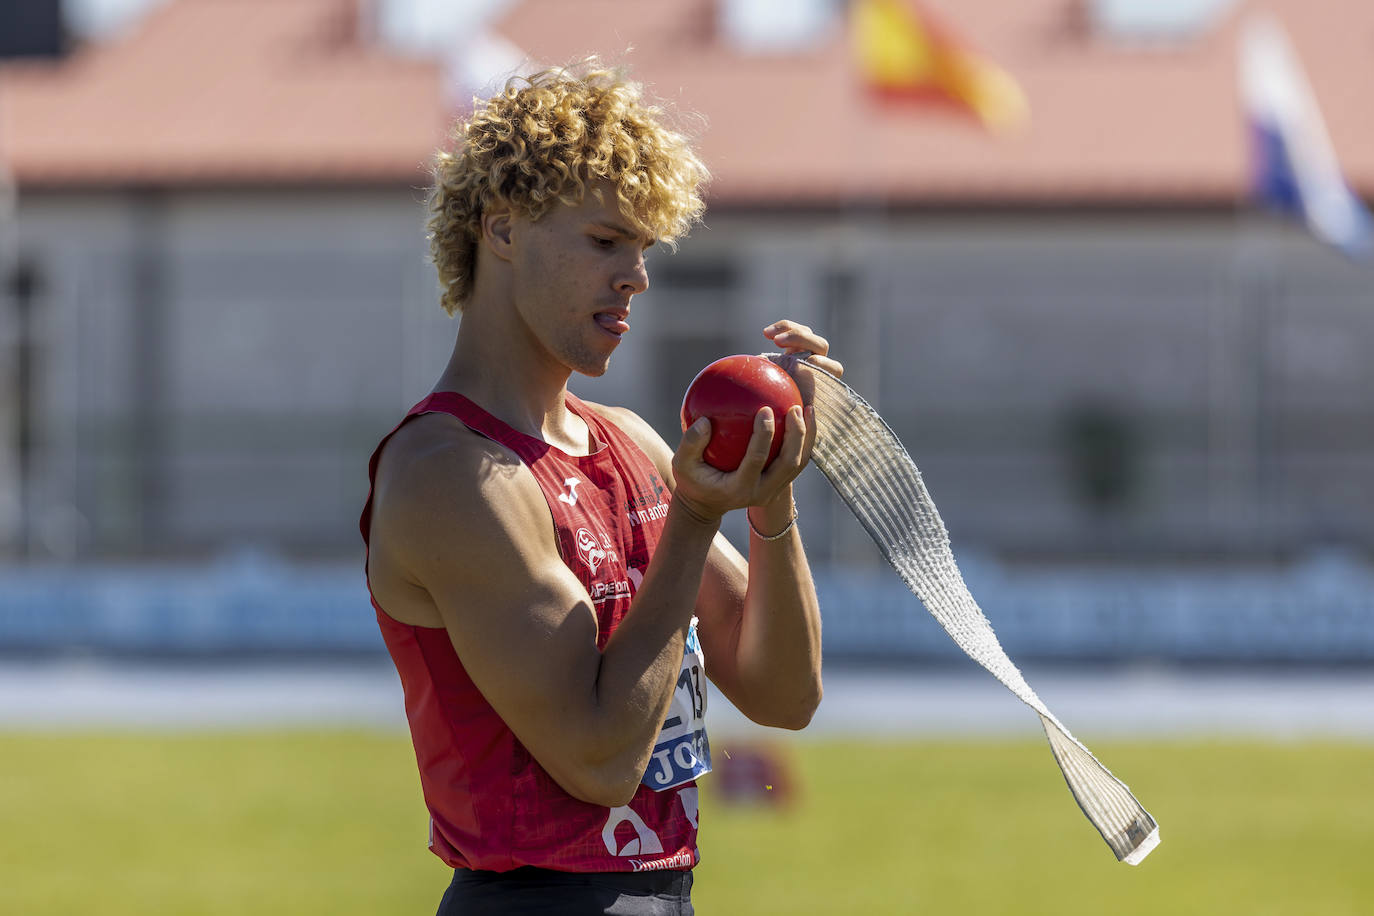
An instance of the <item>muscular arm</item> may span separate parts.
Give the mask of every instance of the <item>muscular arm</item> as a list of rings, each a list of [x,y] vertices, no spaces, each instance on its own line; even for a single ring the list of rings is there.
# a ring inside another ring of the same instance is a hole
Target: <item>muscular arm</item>
[[[761,725],[798,729],[808,724],[821,698],[821,653],[819,604],[797,529],[795,525],[783,538],[767,542],[752,534],[748,561],[721,534],[715,536],[695,604],[709,679],[744,714]],[[627,410],[597,407],[646,451],[671,487],[675,487],[671,449],[646,422]],[[782,529],[791,517],[792,505],[790,484],[764,507],[750,509],[752,523],[767,535]]]
[[[597,623],[589,595],[560,558],[546,502],[532,475],[514,456],[444,416],[417,419],[388,444],[379,469],[369,575],[400,581],[415,600],[431,601],[474,683],[533,756],[568,793],[585,801],[610,806],[625,804],[635,791],[671,699],[702,574],[720,520],[671,506],[657,551],[630,610],[602,652],[596,645]]]
[[[771,487],[747,504],[751,529],[748,561],[722,535],[716,535],[698,595],[697,610],[708,676],[742,713],[761,725],[800,729],[809,723],[822,697],[821,624],[818,599],[797,526],[793,525],[783,537],[769,541],[757,535],[782,532],[794,515],[791,483],[809,460],[816,424],[808,412],[786,416],[787,438],[776,462],[763,476],[777,475],[784,485]],[[711,470],[680,448],[676,456],[649,425],[627,410],[599,408],[637,440],[675,490],[675,503],[685,482],[694,488]],[[843,375],[844,365],[828,356],[829,342],[807,326],[784,319],[766,328],[763,334],[785,353],[808,353],[810,361],[836,376]]]

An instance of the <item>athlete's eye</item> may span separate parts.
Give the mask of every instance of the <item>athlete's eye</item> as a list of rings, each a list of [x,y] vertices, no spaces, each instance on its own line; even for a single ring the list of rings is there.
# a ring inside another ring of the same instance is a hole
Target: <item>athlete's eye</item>
[[[615,246],[615,239],[597,236],[593,236],[592,239],[594,244],[598,247],[605,249],[609,249]]]

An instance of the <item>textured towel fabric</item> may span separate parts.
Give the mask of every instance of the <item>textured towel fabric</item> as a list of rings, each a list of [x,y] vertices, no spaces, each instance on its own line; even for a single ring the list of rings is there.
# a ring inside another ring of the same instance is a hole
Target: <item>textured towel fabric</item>
[[[1104,838],[1118,859],[1136,865],[1159,843],[1158,824],[1124,785],[1081,744],[1041,701],[1006,654],[989,623],[964,582],[953,557],[947,531],[914,462],[877,412],[842,381],[809,364],[805,370],[798,370],[799,355],[767,355],[792,374],[815,408],[817,434],[812,458],[897,573],[960,648],[1039,714],[1048,741],[1067,783],[1082,810]]]

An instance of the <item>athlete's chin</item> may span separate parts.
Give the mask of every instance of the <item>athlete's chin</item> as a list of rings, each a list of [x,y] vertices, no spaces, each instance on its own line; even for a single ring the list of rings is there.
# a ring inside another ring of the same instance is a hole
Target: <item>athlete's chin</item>
[[[594,362],[590,361],[583,365],[575,366],[575,371],[584,376],[595,378],[602,376],[608,371],[611,358],[607,357],[598,362]]]
[[[608,370],[611,358],[620,341],[619,337],[606,341],[596,341],[603,346],[587,346],[579,348],[582,352],[576,353],[571,363],[571,368],[578,373],[586,376],[595,378],[605,374]],[[604,346],[605,342],[609,342],[610,346]]]

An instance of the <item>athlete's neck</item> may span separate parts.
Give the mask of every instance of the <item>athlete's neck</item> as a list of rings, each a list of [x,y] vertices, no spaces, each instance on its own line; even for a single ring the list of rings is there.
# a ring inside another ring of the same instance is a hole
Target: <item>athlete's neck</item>
[[[549,361],[531,358],[529,346],[522,346],[502,329],[490,328],[479,312],[464,315],[450,359],[433,390],[458,392],[518,431],[542,440],[570,454],[588,454],[594,447],[587,424],[567,408],[567,382],[572,372],[565,367],[551,365]]]

